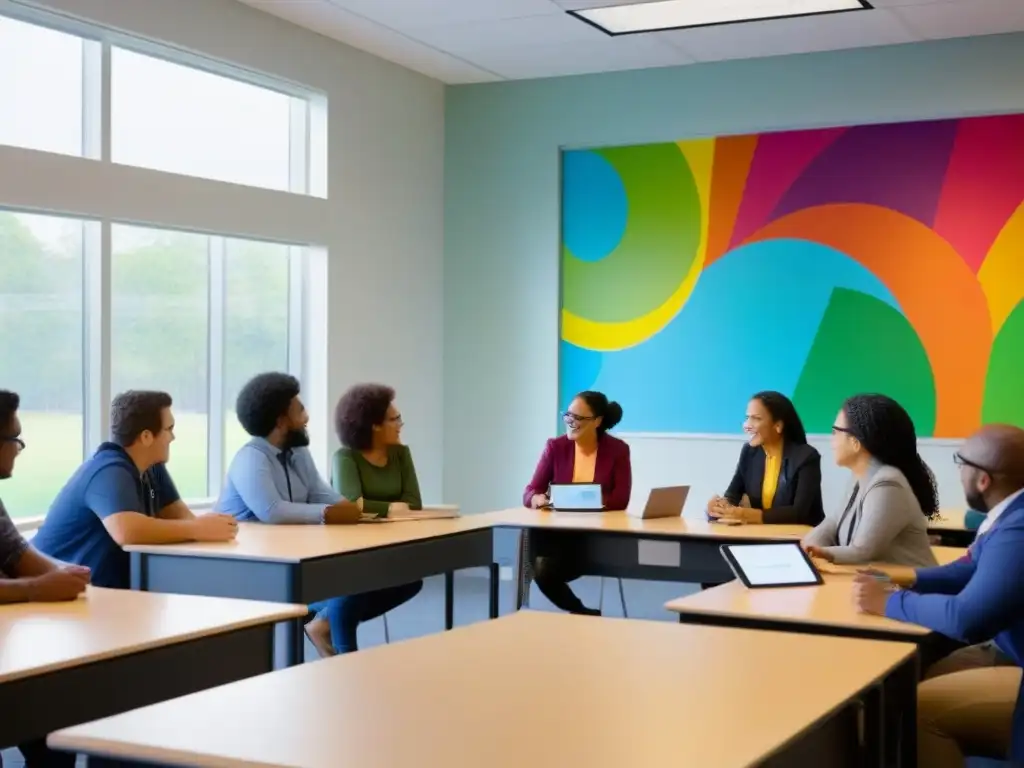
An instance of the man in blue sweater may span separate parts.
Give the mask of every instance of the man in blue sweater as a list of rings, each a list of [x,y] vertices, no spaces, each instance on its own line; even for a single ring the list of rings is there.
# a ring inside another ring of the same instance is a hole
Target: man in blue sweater
[[[912,622],[969,645],[930,670],[918,693],[919,765],[940,768],[964,765],[964,755],[1024,760],[1024,708],[1016,712],[1021,686],[1021,667],[1024,662],[1024,438],[1024,430],[1008,425],[987,425],[966,441],[954,459],[959,468],[966,499],[971,508],[988,513],[989,525],[970,548],[966,557],[945,566],[920,570],[886,569],[892,582],[903,589],[896,590],[872,574],[859,574],[854,583],[854,601],[861,611]]]

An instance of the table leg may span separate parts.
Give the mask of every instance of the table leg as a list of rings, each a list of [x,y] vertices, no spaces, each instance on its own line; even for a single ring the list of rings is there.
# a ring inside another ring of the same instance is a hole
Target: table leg
[[[498,618],[499,614],[499,607],[500,567],[498,563],[490,563],[489,588],[489,618],[494,619]]]
[[[888,707],[895,707],[900,715],[897,732],[889,737],[890,741],[898,737],[898,765],[902,768],[917,768],[917,689],[919,678],[919,657],[916,653],[914,658],[901,666],[892,675],[892,685],[886,703]]]
[[[886,713],[883,687],[880,683],[867,692],[863,699],[860,713],[861,721],[863,750],[861,763],[864,768],[872,768],[876,766],[884,766],[886,759],[886,738],[885,717]]]
[[[451,570],[444,573],[445,579],[445,630],[451,630],[454,625],[454,574]]]

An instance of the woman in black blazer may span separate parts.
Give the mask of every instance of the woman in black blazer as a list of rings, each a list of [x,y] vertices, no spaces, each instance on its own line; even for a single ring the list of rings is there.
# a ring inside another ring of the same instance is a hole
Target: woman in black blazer
[[[820,454],[807,443],[805,430],[793,404],[786,396],[774,391],[756,393],[748,404],[744,431],[749,437],[748,443],[743,446],[734,476],[723,497],[714,497],[708,505],[708,515],[713,518],[732,518],[755,524],[799,524],[815,526],[824,519],[821,485]],[[739,507],[744,494],[749,500],[750,508]]]

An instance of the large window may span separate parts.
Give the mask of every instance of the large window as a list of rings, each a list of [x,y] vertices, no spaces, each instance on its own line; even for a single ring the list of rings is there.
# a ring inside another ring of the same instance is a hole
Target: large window
[[[252,200],[252,191],[195,180],[206,179],[300,195],[326,196],[326,102],[296,85],[16,3],[0,0],[0,144],[87,158],[90,162],[57,159],[97,198],[115,175],[108,166],[92,176],[89,167],[118,164],[151,170],[152,186],[166,188],[121,218],[108,204],[91,208],[87,198],[67,204],[79,217],[30,212],[46,179],[35,179],[21,211],[16,189],[0,211],[0,388],[19,391],[26,448],[17,461],[13,478],[0,484],[0,496],[13,517],[42,516],[81,461],[109,436],[109,406],[112,396],[131,388],[169,391],[174,401],[176,432],[169,468],[182,495],[192,503],[218,495],[228,463],[248,437],[238,424],[234,406],[240,387],[255,373],[279,369],[306,379],[304,298],[310,290],[308,246],[266,240],[296,237],[290,222],[267,227],[259,217],[239,226],[238,201]],[[236,207],[218,236],[216,219],[206,215],[193,232],[170,200],[183,183],[165,174],[194,177],[188,184],[207,185],[204,196],[223,194],[225,207]],[[67,181],[59,172],[52,181],[56,194]]]
[[[83,155],[83,52],[85,43],[82,38],[5,17],[0,17],[0,143],[72,155]]]
[[[115,394],[132,388],[168,391],[174,400],[175,440],[168,465],[180,493],[187,498],[207,497],[208,387],[209,277],[208,236],[137,228],[117,225],[112,228],[111,292],[111,391]]]
[[[293,102],[300,111],[304,103],[285,94],[117,47],[112,49],[112,82],[111,145],[113,162],[286,191],[293,188],[290,176],[290,142]]]
[[[18,458],[12,478],[3,482],[0,495],[11,516],[22,517],[44,513],[52,498],[81,461],[83,445],[83,246],[86,223],[78,220],[0,211],[0,388],[16,391],[21,395],[20,416],[26,448]]]

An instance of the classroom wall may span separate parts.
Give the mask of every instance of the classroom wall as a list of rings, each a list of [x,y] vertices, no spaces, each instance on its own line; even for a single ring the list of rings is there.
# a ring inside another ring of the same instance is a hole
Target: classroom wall
[[[442,402],[442,202],[444,135],[444,89],[443,84],[230,0],[207,0],[186,3],[163,0],[46,0],[45,5],[55,10],[315,88],[329,99],[329,200],[302,197],[142,169],[55,158],[45,153],[0,147],[0,205],[17,201],[85,215],[119,217],[158,225],[199,226],[240,235],[312,242],[328,249],[327,290],[326,390],[311,386],[306,400],[314,421],[314,435],[325,439],[336,399],[348,384],[363,380],[383,380],[397,387],[425,498],[441,500]],[[32,179],[61,177],[59,197],[52,196],[53,185],[35,186]]]
[[[622,145],[771,130],[1015,112],[1024,110],[1024,35],[1006,35],[890,47],[546,80],[450,87],[446,103],[444,332],[445,420],[445,495],[472,511],[516,505],[545,438],[555,433],[558,408],[557,381],[559,322],[559,148]],[[691,483],[695,499],[686,512],[700,515],[705,498],[724,489],[733,470],[741,437],[626,436],[633,448],[634,500],[642,502],[652,485]],[[937,475],[943,504],[962,505],[962,495],[951,457],[955,443],[934,441],[922,446],[922,453]],[[825,504],[838,504],[850,478],[831,464],[827,438],[812,440],[823,451]],[[673,397],[651,381],[650,397]],[[746,403],[735,404],[738,431]]]

